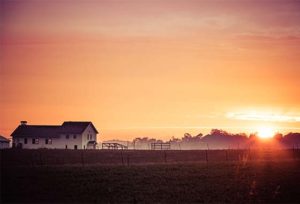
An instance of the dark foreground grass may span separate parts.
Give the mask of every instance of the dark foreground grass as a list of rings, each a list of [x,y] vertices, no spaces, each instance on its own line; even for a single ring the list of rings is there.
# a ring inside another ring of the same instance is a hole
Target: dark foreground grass
[[[216,162],[206,163],[202,162],[188,163],[142,165],[144,164],[125,166],[119,165],[97,166],[39,166],[20,166],[2,167],[1,178],[1,202],[85,202],[126,203],[148,203],[159,202],[163,203],[202,202],[225,202],[244,203],[251,202],[255,203],[262,202],[267,202],[300,203],[300,164],[298,160],[288,160],[286,161],[257,161],[243,162],[239,161],[225,162]]]

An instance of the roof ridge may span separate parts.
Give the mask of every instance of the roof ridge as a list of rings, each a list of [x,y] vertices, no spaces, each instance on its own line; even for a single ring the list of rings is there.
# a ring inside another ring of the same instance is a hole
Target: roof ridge
[[[91,121],[65,121],[62,123],[91,123]]]
[[[59,127],[62,125],[18,125],[20,126],[24,126],[24,127],[28,126],[35,127],[46,127],[44,126],[49,127]]]

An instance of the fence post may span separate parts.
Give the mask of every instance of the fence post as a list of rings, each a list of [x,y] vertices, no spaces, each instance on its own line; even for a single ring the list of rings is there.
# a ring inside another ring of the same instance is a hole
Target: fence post
[[[206,161],[208,164],[208,156],[209,144],[207,142],[207,150],[205,152]]]
[[[81,159],[82,167],[86,166],[85,165],[84,160],[84,150],[82,150],[81,153]]]
[[[39,166],[42,166],[42,158],[40,150],[36,150],[39,151],[38,153],[38,157],[39,163],[38,161]]]
[[[299,156],[299,147],[297,142],[297,149],[296,154],[297,152],[296,157],[298,160]]]
[[[127,166],[129,166],[129,155],[127,155]]]
[[[294,160],[295,158],[295,144],[293,144],[292,152],[293,158]]]
[[[123,150],[122,148],[121,153],[122,161],[122,165],[124,165]]]
[[[252,159],[251,154],[251,150],[249,146],[248,153],[248,157],[251,162]]]
[[[226,151],[226,161],[228,161],[228,150],[224,150]]]

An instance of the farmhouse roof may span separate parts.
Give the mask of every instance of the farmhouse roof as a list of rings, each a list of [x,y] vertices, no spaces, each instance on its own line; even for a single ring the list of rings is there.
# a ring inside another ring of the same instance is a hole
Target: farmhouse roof
[[[79,122],[67,121],[69,122],[64,122],[61,126],[53,125],[19,125],[14,131],[11,135],[11,136],[16,137],[31,137],[46,138],[50,137],[55,138],[59,137],[60,134],[80,134],[91,124],[92,128],[94,129],[97,134],[98,132],[92,123],[93,122]]]
[[[64,122],[61,127],[61,133],[76,133],[80,134],[81,133],[90,125],[91,125],[95,132],[98,133],[97,129],[96,129],[92,123],[93,122],[82,122],[66,121],[68,122]]]
[[[10,140],[6,138],[5,137],[0,135],[0,142],[9,142]]]
[[[11,135],[11,136],[16,137],[36,137],[43,138],[54,137],[54,138],[59,136],[59,129],[61,126],[42,125],[19,125]]]

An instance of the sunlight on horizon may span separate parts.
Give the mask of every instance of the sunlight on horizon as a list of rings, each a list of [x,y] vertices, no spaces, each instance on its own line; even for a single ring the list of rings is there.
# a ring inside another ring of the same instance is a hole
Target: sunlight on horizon
[[[275,131],[273,127],[267,126],[261,126],[263,127],[259,127],[257,130],[258,137],[262,139],[269,139],[274,137],[275,133]]]

